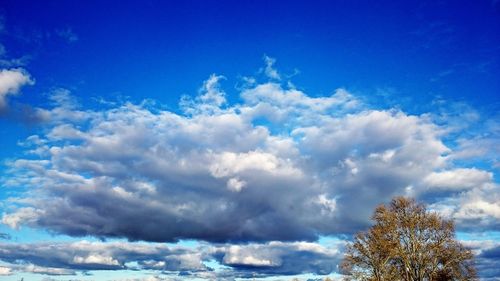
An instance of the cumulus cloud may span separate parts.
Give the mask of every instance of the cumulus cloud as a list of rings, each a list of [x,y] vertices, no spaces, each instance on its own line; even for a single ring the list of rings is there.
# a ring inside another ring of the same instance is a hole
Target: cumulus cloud
[[[31,157],[23,159],[14,159],[8,163],[10,176],[4,179],[5,185],[29,188],[21,204],[12,204],[3,215],[2,222],[13,227],[25,225],[75,236],[120,237],[132,240],[158,241],[176,241],[180,239],[195,239],[213,242],[283,241],[314,240],[321,235],[349,234],[367,226],[374,207],[396,195],[424,196],[428,192],[446,191],[446,198],[438,202],[431,201],[433,208],[456,218],[462,223],[481,217],[482,227],[497,229],[498,206],[495,196],[487,195],[487,189],[496,190],[491,173],[475,168],[455,168],[450,154],[454,151],[442,142],[446,132],[426,115],[410,115],[398,110],[371,110],[345,89],[339,89],[328,97],[311,97],[299,90],[271,82],[253,84],[241,90],[242,103],[229,105],[219,84],[223,76],[213,75],[204,83],[196,98],[184,97],[181,102],[182,114],[155,108],[150,104],[125,104],[102,110],[82,109],[65,89],[57,89],[53,96],[53,109],[37,109],[46,121],[44,130],[22,142]]]
[[[26,85],[30,85],[34,83],[34,82],[30,76],[25,70],[21,69],[2,69],[0,72],[0,110],[4,110],[7,106],[7,99],[9,95],[16,95],[19,91],[22,86]]]
[[[482,280],[497,280],[500,275],[500,242],[492,240],[469,240],[467,241],[462,241],[462,243],[471,249],[475,253],[476,257],[476,267],[479,273]]]
[[[473,168],[459,168],[459,169],[443,171],[444,172],[434,172],[428,175],[424,180],[424,184],[427,184],[430,188],[446,190],[449,189],[456,190],[471,189],[477,187],[479,187],[492,181],[493,175],[491,172],[489,172]]]
[[[220,87],[220,81],[225,78],[216,74],[212,74],[203,84],[202,88],[200,90],[200,95],[193,100],[190,96],[183,96],[180,102],[180,106],[187,115],[206,114],[214,114],[220,112],[220,107],[226,104],[226,95],[224,91]]]
[[[0,260],[4,262],[6,266],[0,268],[0,274],[9,275],[15,272],[27,272],[51,275],[73,275],[90,271],[105,270],[148,270],[159,273],[172,274],[178,274],[194,277],[210,277],[220,280],[228,276],[237,277],[246,277],[258,268],[259,276],[290,275],[306,273],[311,273],[323,275],[328,274],[335,270],[340,259],[343,242],[339,242],[328,247],[316,243],[298,242],[273,242],[262,244],[232,245],[224,245],[212,246],[204,243],[195,248],[190,248],[154,243],[102,242],[78,241],[74,242],[31,243],[27,244],[1,243]],[[216,272],[204,263],[210,261],[216,261],[225,266],[225,270]]]
[[[500,276],[500,243],[497,242],[495,246],[490,248],[482,249],[481,254],[477,258],[478,271],[480,272],[482,277],[486,280],[491,280],[487,278],[494,280]]]
[[[179,247],[169,247],[163,244],[153,244],[118,242],[100,242],[78,241],[77,242],[41,243],[22,244],[18,243],[2,243],[0,253],[0,260],[7,263],[11,264],[11,270],[46,274],[51,275],[74,275],[78,271],[83,272],[91,270],[107,270],[138,269],[164,271],[203,271],[208,269],[203,263],[204,259],[210,258],[208,253],[201,252],[196,249],[190,249]]]
[[[431,208],[452,219],[454,219],[459,229],[468,231],[479,232],[487,230],[496,230],[500,229],[500,185],[490,182],[470,190],[444,198],[430,205]]]
[[[214,254],[222,264],[232,267],[236,271],[241,275],[246,276],[250,273],[258,271],[260,275],[295,275],[305,273],[313,273],[325,275],[338,270],[337,267],[342,257],[342,243],[327,247],[316,243],[302,242],[297,242],[287,243],[275,241],[266,244],[232,245],[218,248]]]

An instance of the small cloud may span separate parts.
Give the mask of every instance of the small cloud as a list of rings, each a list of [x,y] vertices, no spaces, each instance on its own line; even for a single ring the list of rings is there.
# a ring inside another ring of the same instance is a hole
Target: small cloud
[[[7,276],[12,275],[12,271],[11,268],[6,267],[2,266],[0,266],[0,276]]]
[[[7,96],[14,95],[18,94],[20,88],[25,85],[31,85],[35,83],[30,76],[24,69],[18,69],[8,69],[10,70],[5,69],[0,71],[0,111],[6,109],[8,105],[7,102]]]
[[[2,59],[2,55],[0,53],[0,67],[18,67],[27,65],[30,60],[31,60],[31,56],[27,55],[24,55],[20,57],[16,58],[6,58],[4,55]]]
[[[237,178],[232,178],[228,180],[227,185],[228,189],[235,192],[239,192],[245,187],[246,183],[246,182],[241,180]]]
[[[276,69],[275,70],[274,65],[276,61],[276,59],[268,56],[266,55],[264,55],[264,60],[266,65],[264,71],[265,75],[270,78],[272,79],[279,80],[281,79],[280,75]]]
[[[59,29],[55,31],[56,35],[70,43],[73,43],[79,40],[79,38],[77,34],[69,27],[65,27],[67,28]]]
[[[220,81],[226,78],[220,75],[212,74],[206,81],[204,81],[203,85],[199,90],[199,95],[194,99],[188,96],[183,96],[180,101],[179,105],[186,114],[207,113],[213,113],[219,111],[221,107],[227,103],[226,96],[225,92],[220,88]]]
[[[493,173],[473,168],[459,168],[459,169],[443,171],[441,172],[434,172],[425,177],[423,181],[430,189],[449,190],[465,190],[470,189],[481,186],[488,183],[492,181],[493,177]]]

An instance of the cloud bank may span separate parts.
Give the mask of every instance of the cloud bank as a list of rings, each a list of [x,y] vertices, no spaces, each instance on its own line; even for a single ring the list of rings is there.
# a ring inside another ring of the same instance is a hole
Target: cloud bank
[[[461,136],[456,143],[449,141],[467,127],[449,113],[412,115],[395,108],[374,108],[345,89],[337,89],[330,96],[314,97],[288,83],[286,87],[274,67],[275,59],[265,57],[266,68],[260,71],[270,80],[261,83],[247,77],[238,102],[231,105],[219,83],[223,76],[213,74],[204,82],[196,97],[183,96],[178,111],[167,111],[150,100],[137,104],[129,102],[91,109],[81,107],[68,90],[56,88],[50,97],[51,108],[34,108],[33,113],[40,122],[40,132],[19,143],[25,150],[25,157],[7,160],[7,171],[1,180],[3,187],[18,189],[14,196],[5,201],[1,222],[13,228],[30,227],[75,237],[90,236],[102,239],[124,238],[130,242],[115,242],[1,243],[0,248],[0,276],[26,272],[50,275],[72,275],[102,270],[141,270],[157,272],[171,276],[224,280],[309,273],[323,275],[337,272],[344,242],[326,246],[317,242],[323,236],[344,237],[369,226],[373,208],[397,195],[413,196],[427,203],[430,208],[456,221],[458,229],[475,232],[500,231],[500,192],[493,173],[497,156],[488,156],[492,169],[466,165],[467,160],[485,156],[485,151],[494,151],[498,143],[498,130],[490,130],[490,135],[481,136],[482,148],[472,145],[477,137]],[[23,69],[2,70],[0,77],[0,105],[7,106],[7,96],[34,82]],[[474,243],[483,278],[494,278],[499,272],[487,269],[497,264],[498,244]],[[169,246],[155,242],[174,242],[191,239],[201,242],[197,248]],[[212,262],[218,263],[222,268],[210,268]],[[488,128],[500,127],[490,122]]]
[[[8,162],[11,176],[4,179],[4,185],[22,187],[27,190],[20,204],[12,204],[2,218],[3,223],[15,228],[25,225],[74,236],[117,237],[135,241],[172,242],[181,239],[192,239],[216,242],[314,241],[323,235],[350,234],[368,225],[371,212],[375,206],[398,194],[421,197],[446,216],[457,219],[459,227],[468,227],[471,221],[480,221],[481,229],[498,230],[500,217],[499,192],[490,172],[475,168],[456,168],[453,162],[454,151],[443,142],[447,131],[426,115],[411,115],[399,110],[371,109],[344,89],[338,89],[329,97],[311,97],[298,89],[286,87],[277,82],[267,82],[250,86],[241,91],[241,103],[229,105],[218,83],[222,76],[212,75],[204,84],[197,98],[183,98],[181,103],[182,113],[162,110],[148,103],[136,104],[126,103],[117,107],[97,110],[79,108],[67,91],[60,90],[53,96],[54,108],[38,110],[47,122],[41,134],[31,136],[23,143],[31,157]]]
[[[79,273],[89,274],[93,271],[110,270],[150,270],[165,274],[217,279],[222,279],[254,276],[254,272],[258,270],[258,276],[290,275],[308,273],[328,274],[336,269],[337,264],[341,257],[340,250],[343,244],[339,244],[328,248],[316,243],[296,242],[274,242],[262,244],[234,245],[221,245],[215,246],[204,244],[196,248],[190,248],[154,243],[101,242],[77,241],[78,242],[36,243],[23,244],[1,243],[0,258],[5,264],[0,269],[0,275],[10,275],[17,271],[54,275],[75,275]],[[211,261],[216,261],[225,266],[225,270],[216,271],[204,263]]]

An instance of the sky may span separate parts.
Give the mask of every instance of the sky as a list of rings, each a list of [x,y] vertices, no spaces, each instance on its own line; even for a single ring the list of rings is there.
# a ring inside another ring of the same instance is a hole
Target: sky
[[[0,5],[0,272],[1,280],[101,280],[126,281],[193,280],[304,280],[340,279],[338,264],[352,235],[370,227],[373,209],[397,196],[411,196],[442,216],[455,221],[457,238],[474,251],[481,280],[500,280],[500,156],[500,1],[484,1],[61,1],[1,0]]]

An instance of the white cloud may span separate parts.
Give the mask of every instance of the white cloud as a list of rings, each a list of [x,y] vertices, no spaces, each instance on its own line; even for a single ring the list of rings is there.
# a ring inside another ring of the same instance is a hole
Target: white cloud
[[[199,91],[200,95],[193,100],[190,96],[183,96],[180,102],[180,105],[184,112],[191,115],[196,114],[211,114],[215,113],[220,112],[222,106],[226,104],[226,95],[224,91],[222,91],[219,84],[222,79],[225,79],[225,77],[214,74],[212,74],[203,84]]]
[[[254,249],[248,250],[241,246],[230,246],[225,252],[223,260],[225,264],[232,265],[262,266],[279,266],[281,262],[277,257],[271,257],[272,253],[259,253]]]
[[[317,274],[328,274],[336,270],[336,267],[342,257],[343,241],[327,247],[318,243],[304,242],[293,242],[289,243],[274,241],[264,244],[233,245],[217,248],[216,253],[222,253],[220,260],[224,265],[233,267],[235,270],[251,272],[257,272],[264,275],[272,273],[290,275],[313,272]],[[232,275],[237,277],[237,274]]]
[[[25,70],[21,69],[2,69],[0,72],[0,110],[7,107],[7,96],[14,95],[18,94],[20,88],[24,85],[30,85],[34,83],[29,74]]]
[[[182,273],[197,277],[204,278],[208,277],[219,280],[229,277],[243,276],[257,267],[262,276],[273,276],[275,271],[281,274],[292,274],[311,273],[328,274],[334,270],[341,257],[343,242],[326,246],[310,242],[294,242],[288,243],[276,241],[262,244],[249,244],[243,245],[221,244],[214,246],[207,244],[201,244],[196,247],[167,246],[163,243],[105,242],[74,241],[76,242],[12,243],[1,243],[0,259],[5,263],[5,267],[0,267],[0,273],[27,272],[54,275],[75,275],[80,272],[103,270],[140,270],[176,274]],[[221,271],[213,271],[203,263],[208,261],[217,262],[226,267]],[[306,264],[303,259],[309,259]]]
[[[16,229],[20,227],[20,223],[28,223],[36,220],[39,216],[41,212],[42,211],[29,207],[25,207],[27,208],[22,208],[18,209],[15,213],[9,214],[4,214],[2,218],[2,223],[3,223],[11,227]]]
[[[99,242],[77,241],[75,242],[45,242],[25,244],[19,243],[5,243],[1,244],[0,259],[11,266],[8,266],[16,271],[20,271],[56,275],[65,275],[74,274],[78,271],[99,270],[113,270],[132,269],[176,271],[202,271],[207,269],[203,262],[208,257],[209,249],[189,249],[181,247],[170,247],[163,244],[153,244],[122,242]]]
[[[337,89],[334,94],[328,97],[320,97],[316,98],[310,97],[301,91],[296,89],[283,89],[281,85],[276,83],[266,83],[257,85],[255,87],[243,90],[241,95],[248,107],[243,107],[242,111],[251,118],[257,118],[262,116],[276,122],[284,122],[295,121],[303,123],[314,121],[318,123],[322,118],[356,108],[361,105],[358,100],[344,89]],[[325,116],[322,114],[329,114]]]
[[[395,195],[415,195],[426,201],[429,192],[438,192],[440,197],[432,200],[431,208],[456,221],[459,228],[479,230],[500,230],[500,192],[491,172],[476,168],[456,168],[453,162],[475,158],[489,159],[493,166],[498,164],[498,124],[495,120],[487,122],[488,133],[469,137],[461,135],[453,149],[444,145],[447,134],[456,134],[481,120],[481,115],[467,104],[438,102],[438,114],[411,115],[399,110],[372,110],[345,89],[338,89],[328,96],[313,97],[289,84],[281,85],[282,74],[275,69],[275,58],[264,56],[265,67],[261,70],[270,80],[262,84],[248,77],[241,93],[242,104],[229,104],[220,83],[225,77],[213,74],[204,82],[196,98],[184,97],[180,103],[183,115],[146,105],[126,103],[106,110],[83,110],[66,89],[56,89],[51,96],[52,109],[35,109],[36,117],[48,123],[38,135],[29,137],[23,144],[31,156],[9,162],[10,176],[3,179],[6,186],[21,186],[29,191],[23,197],[9,199],[1,222],[13,228],[26,225],[73,236],[90,235],[101,238],[123,237],[131,240],[164,241],[195,239],[221,243],[259,241],[263,243],[205,245],[195,250],[156,244],[81,241],[72,243],[1,244],[0,258],[9,265],[0,267],[0,277],[20,271],[52,275],[72,275],[90,270],[146,269],[168,272],[189,272],[192,276],[222,280],[248,276],[257,267],[261,275],[313,273],[327,274],[335,270],[341,255],[342,244],[331,247],[309,242],[280,242],[272,240],[314,240],[320,236],[353,232],[367,226],[373,207]],[[28,71],[13,68],[0,70],[0,110],[8,108],[8,98],[18,94],[23,86],[35,84]],[[481,243],[477,248],[482,260],[495,260],[500,251],[498,245]],[[231,269],[224,272],[211,272],[203,262],[215,259]],[[79,37],[68,28],[56,31],[57,35],[72,43]],[[21,59],[0,62],[6,67],[22,63]],[[165,280],[154,276],[144,280]],[[0,44],[0,57],[6,52]]]
[[[460,219],[477,220],[479,221],[486,218],[491,218],[495,220],[500,220],[500,205],[498,201],[492,202],[485,200],[485,198],[476,198],[472,200],[468,200],[460,206],[460,208],[454,216],[455,218]]]
[[[264,71],[265,75],[270,78],[272,79],[279,80],[281,79],[280,75],[276,69],[275,70],[274,65],[276,61],[277,60],[266,55],[264,57],[264,61],[266,65]]]
[[[44,130],[23,144],[40,159],[17,159],[10,163],[11,177],[6,180],[10,186],[19,185],[29,189],[23,204],[10,206],[10,211],[3,216],[3,222],[13,227],[24,224],[74,236],[121,237],[133,240],[160,241],[176,241],[180,239],[195,239],[220,242],[229,241],[312,240],[319,236],[354,232],[368,225],[374,207],[396,195],[415,195],[425,199],[428,192],[440,191],[445,197],[434,208],[459,218],[462,223],[481,214],[484,228],[498,228],[492,219],[497,217],[496,204],[485,193],[493,181],[491,173],[478,169],[454,167],[453,150],[444,144],[446,131],[426,115],[411,115],[399,110],[372,110],[343,88],[327,97],[310,97],[304,92],[275,83],[256,84],[241,91],[242,103],[230,105],[218,83],[222,77],[213,74],[204,84],[197,97],[182,99],[183,114],[159,109],[150,104],[124,104],[104,110],[83,110],[64,89],[57,90],[53,97],[54,108],[43,110],[48,120]],[[475,201],[468,201],[459,196],[464,192],[477,195]],[[450,200],[463,207],[462,211],[450,207]],[[50,205],[40,198],[51,198]]]
[[[245,186],[246,184],[246,182],[241,180],[237,178],[230,178],[227,183],[227,188],[231,190],[237,192],[241,191]]]
[[[272,154],[258,151],[250,151],[246,153],[239,153],[225,152],[221,154],[213,155],[212,163],[210,166],[210,170],[213,176],[217,178],[231,176],[246,172],[257,171],[261,171],[266,173],[300,177],[301,173],[299,169],[295,169],[291,163],[279,158]]]
[[[176,281],[181,279],[173,278],[169,278],[157,276],[146,276],[148,277],[134,278],[118,279],[114,279],[114,281]]]
[[[0,276],[8,276],[13,274],[12,269],[8,267],[0,266]]]
[[[490,183],[493,178],[493,173],[473,168],[458,168],[460,169],[449,170],[441,172],[432,172],[425,178],[423,183],[431,189],[446,190],[460,190],[471,189],[476,187],[480,187],[484,184]]]
[[[51,267],[37,266],[31,264],[24,267],[23,271],[33,273],[39,274],[54,275],[75,275],[75,271],[70,269],[62,268],[55,268]]]
[[[77,256],[73,257],[73,262],[77,264],[91,264],[112,265],[119,265],[119,262],[111,257],[112,256],[94,255],[90,255],[85,257]]]
[[[488,230],[496,230],[500,229],[500,186],[492,182],[483,182],[482,184],[471,189],[460,193],[454,196],[448,197],[431,205],[431,208],[439,211],[444,215],[455,220],[459,227],[463,229],[472,230],[476,232]]]
[[[336,200],[327,198],[325,194],[320,194],[317,199],[317,202],[323,207],[322,212],[322,213],[326,212],[328,215],[328,213],[332,214],[335,212],[336,208]]]

